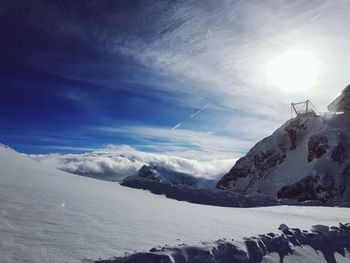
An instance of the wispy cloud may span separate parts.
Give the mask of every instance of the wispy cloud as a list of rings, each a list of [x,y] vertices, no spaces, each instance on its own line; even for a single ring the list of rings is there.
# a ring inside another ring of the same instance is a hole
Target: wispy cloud
[[[133,58],[157,76],[152,80],[146,78],[134,80],[144,84],[150,84],[148,89],[162,90],[174,94],[173,99],[180,103],[188,103],[197,100],[203,104],[203,98],[211,98],[215,103],[245,112],[253,112],[257,114],[276,115],[280,114],[291,100],[297,100],[311,97],[322,111],[329,101],[329,96],[333,97],[334,89],[339,90],[348,83],[347,73],[350,68],[350,62],[346,60],[348,52],[346,48],[350,36],[347,30],[349,26],[348,15],[350,8],[347,1],[332,1],[322,0],[317,2],[304,0],[290,1],[247,1],[225,0],[220,2],[212,1],[203,1],[199,4],[192,1],[151,1],[147,3],[140,3],[136,9],[123,9],[130,7],[123,2],[112,8],[108,5],[94,2],[87,4],[87,9],[94,9],[98,6],[101,12],[90,12],[97,15],[87,21],[80,17],[73,19],[63,12],[70,6],[40,4],[32,5],[28,3],[28,13],[33,20],[32,24],[40,30],[44,30],[56,40],[77,38],[86,46],[87,40],[93,40],[91,53],[102,54],[112,60],[120,54]],[[271,86],[264,71],[266,65],[271,58],[290,48],[311,49],[320,59],[324,65],[318,85],[303,93],[287,94]],[[84,78],[112,87],[117,78],[112,77],[111,68],[121,67],[118,63],[112,63],[106,71],[100,64],[93,63],[94,72],[99,72],[97,79],[93,74],[85,74]],[[79,72],[89,72],[88,59],[77,67],[69,63],[64,71],[64,75],[71,74],[70,78],[82,77]],[[174,83],[168,79],[159,76],[170,76]],[[38,17],[37,13],[46,14]],[[52,31],[53,27],[61,30]]]
[[[132,57],[159,72],[179,77],[179,79],[195,81],[201,85],[186,88],[186,92],[208,96],[219,104],[244,112],[277,116],[287,108],[290,101],[311,98],[323,110],[334,92],[329,88],[330,84],[340,90],[348,82],[348,78],[341,69],[336,76],[329,72],[337,67],[330,66],[330,62],[337,64],[335,57],[341,58],[342,67],[350,68],[350,63],[343,60],[341,53],[346,52],[342,47],[342,43],[348,43],[349,35],[342,29],[349,25],[347,17],[350,8],[346,1],[339,1],[335,2],[327,1],[312,2],[300,1],[259,2],[253,1],[222,1],[214,5],[210,1],[203,3],[200,7],[190,2],[177,2],[167,8],[168,12],[164,12],[155,23],[146,26],[155,37],[147,40],[131,35],[126,40],[114,42],[114,49]],[[266,75],[265,69],[270,59],[291,48],[310,50],[318,56],[323,63],[322,73],[317,85],[306,91],[289,94],[272,86]],[[135,23],[141,22],[135,18]]]
[[[122,126],[120,127],[100,127],[98,130],[111,133],[115,133],[118,135],[123,135],[142,142],[142,147],[173,155],[196,159],[207,159],[236,158],[242,155],[249,147],[253,145],[253,141],[243,139],[236,139],[231,137],[218,135],[208,132],[204,132],[181,129],[171,130],[165,127],[139,126]]]

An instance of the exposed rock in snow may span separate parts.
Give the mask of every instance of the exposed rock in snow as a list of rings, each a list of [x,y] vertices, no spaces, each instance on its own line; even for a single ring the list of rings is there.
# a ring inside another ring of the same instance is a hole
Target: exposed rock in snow
[[[343,175],[350,176],[350,165],[349,165],[345,167],[343,171]]]
[[[300,133],[307,128],[305,124],[301,119],[302,118],[296,118],[292,120],[288,126],[287,124],[284,128],[284,130],[287,134],[289,138],[290,144],[290,150],[292,150],[296,149],[297,143],[297,134]]]
[[[288,121],[271,135],[254,146],[243,158],[239,159],[230,171],[218,182],[217,187],[221,189],[228,189],[245,194],[256,192],[300,201],[317,200],[329,204],[334,204],[350,201],[350,112],[338,115],[298,117]]]
[[[339,142],[335,148],[334,149],[331,156],[332,160],[339,163],[340,164],[342,164],[346,158],[348,158],[345,147],[343,146],[343,142]]]
[[[314,135],[309,138],[308,148],[309,150],[308,158],[308,162],[311,162],[312,160],[321,158],[326,152],[329,147],[328,144],[328,140],[326,136],[318,135]]]
[[[284,262],[285,259],[291,259],[291,262],[297,262],[292,259],[305,252],[302,262],[324,262],[333,263],[337,262],[335,257],[339,254],[345,259],[349,260],[350,244],[350,224],[339,224],[339,227],[331,227],[320,225],[312,226],[311,232],[294,228],[290,228],[283,223],[279,228],[282,233],[280,234],[269,233],[264,235],[244,239],[244,243],[245,247],[240,247],[232,241],[226,240],[219,240],[213,243],[207,243],[201,247],[197,247],[182,245],[171,247],[165,246],[161,248],[153,248],[148,252],[141,252],[122,257],[113,258],[108,260],[97,260],[96,263],[153,263],[157,262],[168,263],[195,263],[199,262],[214,263],[220,262],[225,263],[229,263],[233,262],[240,263],[255,263],[262,262],[264,258],[272,254],[278,254],[278,259],[269,261],[270,262]],[[309,254],[308,248],[312,248],[314,251]],[[319,251],[322,255],[320,258]]]
[[[343,185],[336,186],[334,181],[332,177],[326,176],[322,177],[317,175],[318,176],[307,176],[301,180],[293,184],[283,187],[277,194],[277,198],[284,198],[295,199],[300,202],[308,200],[314,200],[327,201],[343,194],[345,190],[345,186]]]

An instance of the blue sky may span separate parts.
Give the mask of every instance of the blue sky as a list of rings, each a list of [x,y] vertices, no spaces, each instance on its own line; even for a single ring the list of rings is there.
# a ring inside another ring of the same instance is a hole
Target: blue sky
[[[311,99],[319,110],[324,111],[328,103],[347,83],[350,63],[347,59],[350,34],[348,16],[350,5],[348,1],[200,1],[136,1],[3,1],[0,5],[0,28],[2,33],[0,59],[1,98],[0,109],[0,141],[26,153],[67,153],[98,149],[111,145],[128,145],[139,150],[178,155],[193,158],[223,158],[240,156],[259,140],[268,135],[289,118],[289,102]],[[265,69],[268,61],[286,51],[296,49],[307,50],[316,54],[321,63],[320,74],[316,84],[306,90],[288,92],[275,86],[266,79]],[[207,105],[206,109],[192,118],[188,117]],[[175,125],[183,121],[182,125],[172,131]]]

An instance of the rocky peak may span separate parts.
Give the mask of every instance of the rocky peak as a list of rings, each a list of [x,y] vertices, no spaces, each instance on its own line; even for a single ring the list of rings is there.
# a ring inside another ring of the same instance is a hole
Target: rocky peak
[[[137,174],[127,177],[123,180],[124,182],[137,179],[155,181],[164,183],[172,185],[183,185],[198,188],[215,188],[215,180],[208,179],[201,177],[196,177],[192,175],[173,170],[172,169],[152,164],[147,165],[143,165],[140,169]]]
[[[149,179],[155,181],[159,181],[159,182],[163,181],[162,179],[154,168],[148,165],[143,165],[140,169],[137,174],[138,177]]]

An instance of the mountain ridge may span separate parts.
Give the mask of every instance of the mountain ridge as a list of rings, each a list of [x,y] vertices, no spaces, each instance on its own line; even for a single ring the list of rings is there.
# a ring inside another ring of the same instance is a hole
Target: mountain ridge
[[[219,180],[217,188],[235,191],[244,194],[256,192],[274,196],[281,199],[285,198],[300,201],[316,200],[326,203],[350,202],[350,113],[336,115],[310,116],[297,117],[288,121],[272,134],[256,144],[245,156],[238,160],[228,173]]]

